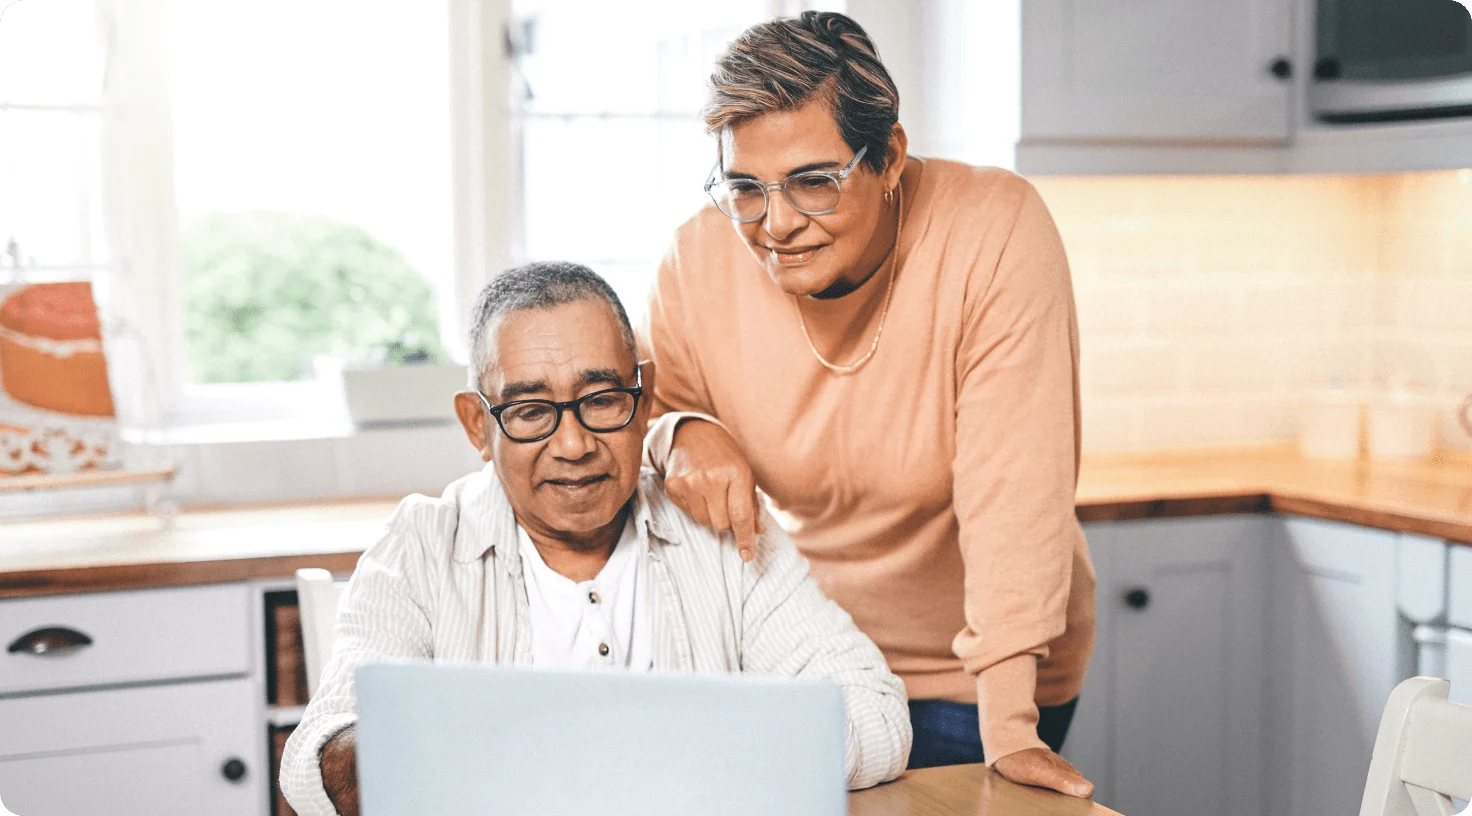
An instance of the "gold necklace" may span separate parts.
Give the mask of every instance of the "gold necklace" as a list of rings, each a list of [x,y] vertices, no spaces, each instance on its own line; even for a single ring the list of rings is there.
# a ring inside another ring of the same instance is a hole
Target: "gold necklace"
[[[793,299],[803,334],[813,354],[822,365],[836,374],[845,375],[857,371],[871,359],[876,351],[882,336],[891,302],[897,272],[898,256],[904,221],[902,184],[897,189],[898,220],[894,245],[892,252],[891,274],[887,289],[884,309],[874,338],[867,352],[856,362],[845,365],[836,364],[829,361],[818,351],[812,340],[804,319],[799,299],[795,295]]]

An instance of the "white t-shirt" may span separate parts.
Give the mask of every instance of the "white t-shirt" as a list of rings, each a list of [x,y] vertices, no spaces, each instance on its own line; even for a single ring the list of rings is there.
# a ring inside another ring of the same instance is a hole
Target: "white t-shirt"
[[[524,529],[517,525],[523,572],[529,603],[533,666],[561,668],[614,668],[644,671],[652,667],[652,635],[647,606],[646,544],[631,515],[609,559],[594,579],[577,583],[549,568]]]

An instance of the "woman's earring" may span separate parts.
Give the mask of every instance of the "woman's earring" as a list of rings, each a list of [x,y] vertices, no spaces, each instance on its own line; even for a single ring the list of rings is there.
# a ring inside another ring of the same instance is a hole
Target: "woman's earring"
[[[885,201],[887,206],[892,206],[894,202],[894,193],[893,188],[885,192],[883,197]]]

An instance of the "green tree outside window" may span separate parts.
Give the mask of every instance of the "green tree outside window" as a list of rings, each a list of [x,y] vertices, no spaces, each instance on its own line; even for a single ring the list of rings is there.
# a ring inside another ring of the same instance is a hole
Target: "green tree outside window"
[[[445,360],[433,290],[397,251],[359,227],[326,217],[262,212],[211,214],[192,225],[181,236],[180,254],[186,305],[185,324],[191,380],[204,383],[298,380],[312,377],[311,359],[319,354],[339,357],[349,364],[391,364]]]

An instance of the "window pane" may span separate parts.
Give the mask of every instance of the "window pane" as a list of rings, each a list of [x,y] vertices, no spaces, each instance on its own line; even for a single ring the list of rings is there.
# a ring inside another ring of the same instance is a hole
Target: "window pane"
[[[561,258],[623,262],[656,260],[663,254],[675,228],[708,200],[701,186],[714,161],[714,144],[695,120],[615,119],[528,119],[524,124],[525,227],[527,255],[536,259]]]
[[[47,0],[24,2],[4,1],[0,6],[3,12],[0,22],[0,103],[27,105],[97,104],[100,100],[103,72],[102,36],[96,17],[97,0]]]
[[[717,55],[743,28],[769,15],[768,0],[538,0],[516,0],[513,5],[523,36],[521,70],[530,94],[526,109],[545,112],[697,113],[704,102],[706,80]]]
[[[715,160],[715,145],[699,120],[710,70],[728,42],[748,26],[768,17],[773,5],[765,0],[733,2],[661,0],[609,3],[586,0],[516,0],[515,9],[523,24],[524,52],[519,65],[526,84],[521,113],[525,246],[530,259],[560,259],[584,262],[609,279],[636,323],[644,317],[649,284],[677,226],[710,201],[702,188]]]
[[[0,114],[0,253],[13,236],[26,263],[33,259],[37,265],[67,267],[102,262],[106,256],[105,237],[100,221],[99,122],[97,115],[12,110]]]
[[[171,34],[175,174],[191,380],[199,383],[308,378],[313,356],[331,354],[353,363],[445,354],[438,315],[450,307],[453,289],[447,4],[349,0],[174,0]]]
[[[646,315],[650,285],[657,271],[657,260],[634,263],[613,263],[595,260],[587,263],[592,269],[607,280],[622,302],[634,327],[638,327]]]

